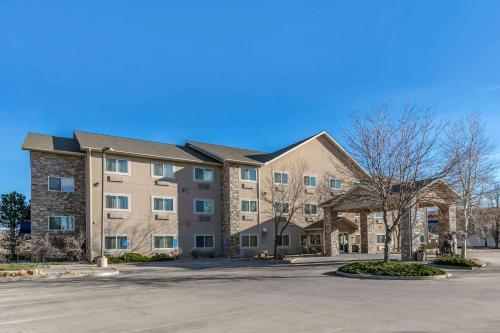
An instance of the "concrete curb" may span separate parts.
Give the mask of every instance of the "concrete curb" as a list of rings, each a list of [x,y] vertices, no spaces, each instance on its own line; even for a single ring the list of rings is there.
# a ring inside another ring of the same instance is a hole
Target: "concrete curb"
[[[445,279],[453,276],[449,273],[432,276],[380,276],[376,275],[358,274],[347,273],[343,272],[335,271],[335,275],[350,278],[362,279],[381,280],[436,280]]]

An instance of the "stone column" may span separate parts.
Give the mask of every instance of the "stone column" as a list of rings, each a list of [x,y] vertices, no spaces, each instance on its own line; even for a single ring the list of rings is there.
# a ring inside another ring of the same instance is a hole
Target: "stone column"
[[[335,219],[338,213],[334,211],[329,207],[324,207],[324,226],[323,230],[324,234],[324,252],[325,256],[335,256],[339,255],[338,229]]]
[[[225,256],[230,257],[239,255],[239,240],[238,235],[240,231],[239,220],[240,213],[239,182],[239,168],[237,165],[225,162],[223,167],[222,174],[222,248]]]
[[[376,238],[374,230],[374,226],[373,221],[368,221],[368,216],[366,211],[360,211],[360,223],[361,245],[361,253],[376,253]]]
[[[438,206],[439,211],[438,212],[439,237],[439,247],[441,247],[443,243],[444,239],[444,235],[449,232],[456,232],[456,204],[451,204],[449,205],[442,205]]]
[[[401,259],[407,261],[414,260],[416,252],[419,250],[421,244],[423,243],[421,238],[424,237],[423,241],[425,242],[425,236],[424,223],[427,223],[427,218],[425,215],[423,219],[419,219],[419,209],[413,209],[401,217],[400,223],[401,237]]]

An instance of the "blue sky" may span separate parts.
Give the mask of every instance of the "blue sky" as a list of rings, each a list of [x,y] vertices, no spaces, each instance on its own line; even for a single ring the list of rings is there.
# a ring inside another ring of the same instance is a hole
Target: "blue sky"
[[[341,142],[343,133],[351,127],[348,115],[353,109],[367,109],[388,99],[396,104],[408,102],[433,106],[440,116],[451,119],[479,110],[487,121],[486,129],[493,142],[500,141],[500,1],[141,1],[16,1],[2,0],[0,6],[0,193],[16,190],[29,195],[29,156],[19,148],[27,131],[70,136],[74,129],[181,144],[187,139],[247,147],[260,150],[273,150],[324,129]]]

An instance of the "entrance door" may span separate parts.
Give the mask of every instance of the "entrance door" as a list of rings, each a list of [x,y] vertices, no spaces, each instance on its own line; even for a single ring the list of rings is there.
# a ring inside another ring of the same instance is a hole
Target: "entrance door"
[[[339,236],[339,251],[342,252],[348,252],[348,234],[346,233],[340,233]]]

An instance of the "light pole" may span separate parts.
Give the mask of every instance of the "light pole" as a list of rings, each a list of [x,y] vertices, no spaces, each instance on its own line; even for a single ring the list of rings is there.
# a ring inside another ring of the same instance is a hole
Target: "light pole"
[[[101,203],[101,238],[100,255],[97,259],[97,267],[107,267],[108,265],[107,259],[104,254],[105,241],[104,232],[104,226],[105,204],[104,186],[105,180],[105,165],[106,161],[105,154],[108,151],[113,151],[112,147],[106,147],[102,149],[101,184],[101,194],[102,198]]]

